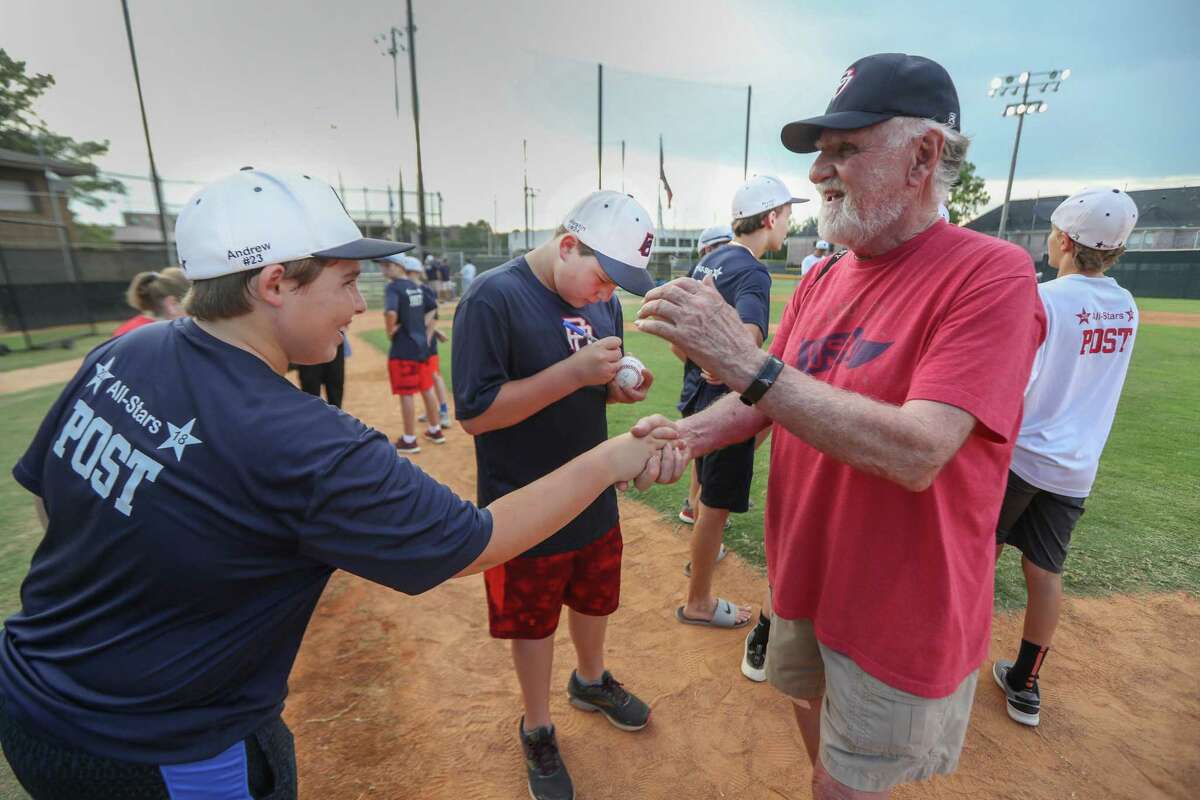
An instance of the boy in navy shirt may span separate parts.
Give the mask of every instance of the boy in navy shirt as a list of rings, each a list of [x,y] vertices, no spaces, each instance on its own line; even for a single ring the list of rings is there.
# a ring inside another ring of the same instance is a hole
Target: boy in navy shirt
[[[420,263],[402,256],[395,256],[382,261],[391,279],[385,290],[385,325],[390,342],[388,362],[389,377],[393,394],[399,397],[403,421],[403,435],[395,441],[396,450],[404,454],[420,453],[415,433],[416,427],[415,396],[420,395],[424,402],[427,421],[438,419],[436,397],[433,390],[433,380],[427,362],[429,352],[428,329],[437,308],[437,302],[425,294],[419,284],[422,271]],[[424,435],[426,439],[436,444],[444,444],[445,438],[439,425],[430,422]]]
[[[49,412],[13,476],[36,496],[47,529],[21,588],[22,608],[0,631],[0,743],[19,781],[35,800],[131,797],[220,800],[297,797],[291,734],[280,718],[290,670],[308,620],[331,573],[338,567],[406,593],[422,592],[454,576],[479,572],[527,550],[567,523],[616,482],[682,472],[674,450],[652,457],[671,434],[663,430],[648,447],[625,435],[604,443],[533,485],[478,509],[401,459],[383,435],[286,381],[288,363],[322,363],[331,359],[354,316],[366,310],[357,286],[360,259],[378,259],[411,246],[363,238],[329,185],[306,176],[246,169],[194,195],[177,219],[176,238],[183,268],[194,284],[185,306],[191,317],[140,329],[92,350]]]
[[[429,350],[426,367],[431,377],[439,409],[439,423],[443,431],[451,426],[449,413],[447,388],[440,371],[440,361],[438,353],[439,341],[448,341],[438,328],[436,323],[440,316],[437,306],[438,299],[433,289],[426,283],[421,283],[421,290],[425,295],[427,303],[432,302],[434,306],[432,318],[428,320],[427,339]],[[405,256],[409,265],[409,274],[413,275],[415,270],[424,273],[419,261],[411,256]],[[418,417],[419,423],[429,420],[428,414],[424,414]]]
[[[579,202],[550,241],[476,279],[457,307],[452,340],[454,408],[464,430],[474,435],[480,504],[527,485],[606,438],[606,403],[642,401],[654,378],[647,369],[638,388],[622,389],[614,381],[622,353],[623,317],[614,292],[618,286],[641,296],[654,285],[646,270],[654,236],[649,214],[631,196],[602,190]],[[616,610],[619,598],[622,545],[615,493],[609,490],[544,543],[484,573],[491,636],[511,640],[513,658],[525,705],[519,728],[531,796],[537,800],[573,798],[573,784],[559,753],[548,706],[554,637],[563,605],[568,606],[569,625],[578,660],[567,688],[573,706],[602,713],[618,728],[635,731],[647,725],[651,709],[614,679],[603,664],[607,617]]]
[[[737,309],[749,337],[761,346],[767,335],[769,326],[771,277],[759,259],[765,251],[779,249],[786,238],[792,203],[804,201],[793,197],[781,181],[771,176],[754,176],[735,192],[732,210],[733,240],[704,256],[690,274],[695,281],[710,278],[727,303]],[[679,622],[726,628],[741,627],[750,621],[750,608],[736,606],[713,593],[712,580],[729,514],[747,512],[753,469],[755,443],[755,438],[711,453],[695,461],[699,492],[694,504],[695,525],[691,541],[691,563],[686,603],[675,611]],[[700,412],[730,391],[725,385],[712,383],[700,368],[672,347],[686,361],[679,408],[685,417]]]

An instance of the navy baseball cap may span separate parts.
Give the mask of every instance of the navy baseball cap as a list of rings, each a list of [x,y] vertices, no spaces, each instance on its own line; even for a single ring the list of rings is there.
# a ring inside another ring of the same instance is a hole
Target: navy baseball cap
[[[947,125],[956,131],[960,130],[960,108],[957,93],[950,75],[941,65],[927,58],[899,53],[882,53],[865,57],[852,64],[842,75],[824,115],[788,123],[781,131],[781,140],[786,148],[797,153],[816,152],[815,143],[823,129],[852,130],[863,128],[897,117],[914,117],[934,120]]]

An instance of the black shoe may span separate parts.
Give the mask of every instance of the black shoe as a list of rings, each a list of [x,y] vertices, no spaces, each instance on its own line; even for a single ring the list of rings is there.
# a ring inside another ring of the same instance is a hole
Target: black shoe
[[[1013,661],[999,660],[994,663],[992,672],[994,680],[1005,691],[1007,712],[1011,719],[1021,724],[1033,727],[1039,726],[1040,720],[1040,690],[1035,678],[1032,690],[1025,690],[1017,691],[1011,688],[1007,680],[1009,672],[1013,665]]]
[[[573,800],[575,795],[572,781],[559,752],[554,729],[541,727],[527,733],[524,728],[524,717],[522,716],[519,726],[519,731],[527,772],[528,790],[532,800]]]
[[[762,682],[766,681],[765,667],[768,639],[768,635],[761,632],[757,625],[747,636],[745,641],[744,654],[741,666],[741,670],[744,676],[755,682]]]
[[[623,688],[622,684],[614,679],[609,671],[605,670],[598,685],[585,685],[579,679],[574,670],[567,686],[570,704],[580,709],[590,711],[600,711],[614,726],[627,731],[635,731],[644,728],[649,721],[650,709],[648,705]]]

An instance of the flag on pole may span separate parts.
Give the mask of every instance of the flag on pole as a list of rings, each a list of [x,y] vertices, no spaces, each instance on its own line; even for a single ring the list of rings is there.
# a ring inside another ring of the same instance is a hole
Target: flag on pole
[[[667,205],[670,209],[673,197],[673,193],[665,174],[663,148],[663,141],[660,133],[660,177],[667,196]]]

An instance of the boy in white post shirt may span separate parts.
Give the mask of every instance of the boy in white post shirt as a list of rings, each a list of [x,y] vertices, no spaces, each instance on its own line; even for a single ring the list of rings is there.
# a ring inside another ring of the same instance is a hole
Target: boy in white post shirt
[[[997,660],[992,675],[1006,695],[1008,716],[1023,725],[1038,726],[1041,717],[1038,677],[1058,621],[1062,592],[1061,576],[1073,528],[1082,515],[1115,414],[1132,353],[1138,325],[1137,310],[1132,295],[1104,273],[1117,263],[1139,216],[1131,197],[1116,188],[1088,188],[1068,198],[1052,213],[1048,247],[1050,265],[1058,270],[1058,277],[1038,287],[1047,320],[1047,335],[1036,356],[1025,395],[1023,423],[1015,447],[997,529],[997,560],[1007,542],[1021,551],[1028,598],[1021,644],[1016,661]]]

